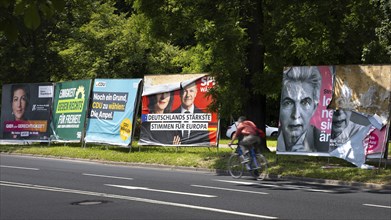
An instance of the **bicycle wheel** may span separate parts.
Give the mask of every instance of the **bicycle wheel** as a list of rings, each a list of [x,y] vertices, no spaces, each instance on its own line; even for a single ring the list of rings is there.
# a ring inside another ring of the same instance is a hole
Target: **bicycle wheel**
[[[244,165],[242,164],[238,155],[237,153],[231,155],[228,161],[228,170],[230,174],[233,178],[240,178],[243,174],[244,169]]]
[[[266,178],[268,174],[268,163],[265,157],[261,154],[256,154],[256,161],[254,160],[251,161],[251,166],[252,170],[250,172],[253,177],[259,180],[262,180]]]

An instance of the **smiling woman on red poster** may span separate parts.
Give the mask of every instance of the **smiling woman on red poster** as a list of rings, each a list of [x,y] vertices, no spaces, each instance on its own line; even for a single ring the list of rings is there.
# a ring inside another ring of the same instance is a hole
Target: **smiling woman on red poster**
[[[208,112],[207,107],[211,102],[211,99],[206,96],[208,90],[214,86],[214,79],[204,74],[190,74],[184,75],[164,75],[164,78],[157,76],[146,76],[145,79],[146,84],[143,95],[142,120],[142,124],[139,144],[184,146],[207,146],[216,145],[217,141],[217,113]],[[158,113],[152,107],[155,102],[157,107],[166,105],[165,110]],[[165,83],[163,79],[171,79]],[[156,102],[158,96],[160,96],[159,102]],[[181,80],[173,83],[174,80]]]

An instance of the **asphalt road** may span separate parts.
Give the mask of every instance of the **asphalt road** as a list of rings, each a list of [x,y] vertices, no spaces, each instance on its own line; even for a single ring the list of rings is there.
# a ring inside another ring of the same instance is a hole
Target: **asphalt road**
[[[173,170],[162,168],[152,168],[134,167],[68,160],[41,158],[0,154],[0,219],[186,219],[354,219],[391,219],[391,190],[376,190],[372,191],[342,186],[330,186],[318,184],[307,184],[284,181],[256,181],[249,178],[234,179],[226,175],[218,175],[213,173]]]

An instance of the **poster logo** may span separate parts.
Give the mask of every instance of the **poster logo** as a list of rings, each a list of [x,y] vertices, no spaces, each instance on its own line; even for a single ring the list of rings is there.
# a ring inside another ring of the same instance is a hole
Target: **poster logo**
[[[39,86],[38,91],[38,97],[41,98],[52,98],[53,96],[53,86]]]
[[[106,86],[106,82],[96,82],[95,85],[95,87],[100,87],[105,88]]]
[[[120,127],[120,138],[124,141],[128,139],[129,137],[130,139],[132,128],[132,124],[130,120],[131,119],[126,118],[121,122]]]
[[[85,91],[84,86],[79,86],[76,92],[75,99],[80,98],[80,99],[84,99],[85,97]]]

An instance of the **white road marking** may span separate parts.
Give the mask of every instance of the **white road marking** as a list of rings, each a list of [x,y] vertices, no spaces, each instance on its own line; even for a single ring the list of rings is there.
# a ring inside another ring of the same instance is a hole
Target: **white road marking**
[[[335,191],[330,190],[314,189],[307,186],[303,186],[287,185],[283,185],[282,187],[293,189],[300,189],[308,191],[321,192],[329,193],[333,193]]]
[[[259,183],[240,181],[219,180],[218,179],[214,181],[217,181],[231,183],[239,184],[244,185],[255,185],[271,187],[277,188],[294,189],[299,189],[308,191],[319,192],[332,193],[336,191],[331,190],[327,190],[311,188],[307,186],[303,186],[287,185],[276,185]]]
[[[268,194],[270,193],[260,192],[253,191],[243,190],[234,189],[226,188],[216,187],[210,186],[194,185],[190,185],[194,187],[207,188],[211,189],[224,190],[229,191],[242,192],[246,193],[259,194]]]
[[[5,168],[18,169],[33,170],[41,170],[37,168],[22,167],[12,166],[0,165],[1,168]]]
[[[232,183],[246,185],[261,185],[258,183],[251,182],[241,181],[236,181],[224,180],[220,180],[216,179],[215,181],[223,182]]]
[[[107,186],[117,187],[122,188],[134,190],[143,190],[148,191],[161,192],[175,194],[186,195],[202,197],[209,197],[207,198],[218,197],[213,195],[199,194],[191,193],[175,191],[163,190],[147,188],[148,187],[140,187],[130,186],[120,185],[104,184]]]
[[[50,191],[61,192],[86,195],[102,197],[116,199],[120,199],[124,200],[142,202],[146,203],[163,205],[179,207],[208,211],[243,216],[267,219],[277,219],[277,217],[271,216],[261,215],[241,212],[221,209],[214,208],[208,207],[191,205],[180,203],[167,202],[163,201],[149,199],[119,195],[85,191],[68,189],[44,186],[29,184],[18,183],[12,182],[0,181],[0,185],[3,186],[23,188]]]
[[[364,206],[368,206],[382,208],[386,208],[391,209],[391,206],[378,205],[372,204],[363,204]]]
[[[98,177],[111,178],[120,179],[133,180],[133,178],[122,177],[112,176],[103,175],[95,174],[84,173],[81,175],[91,176]]]

